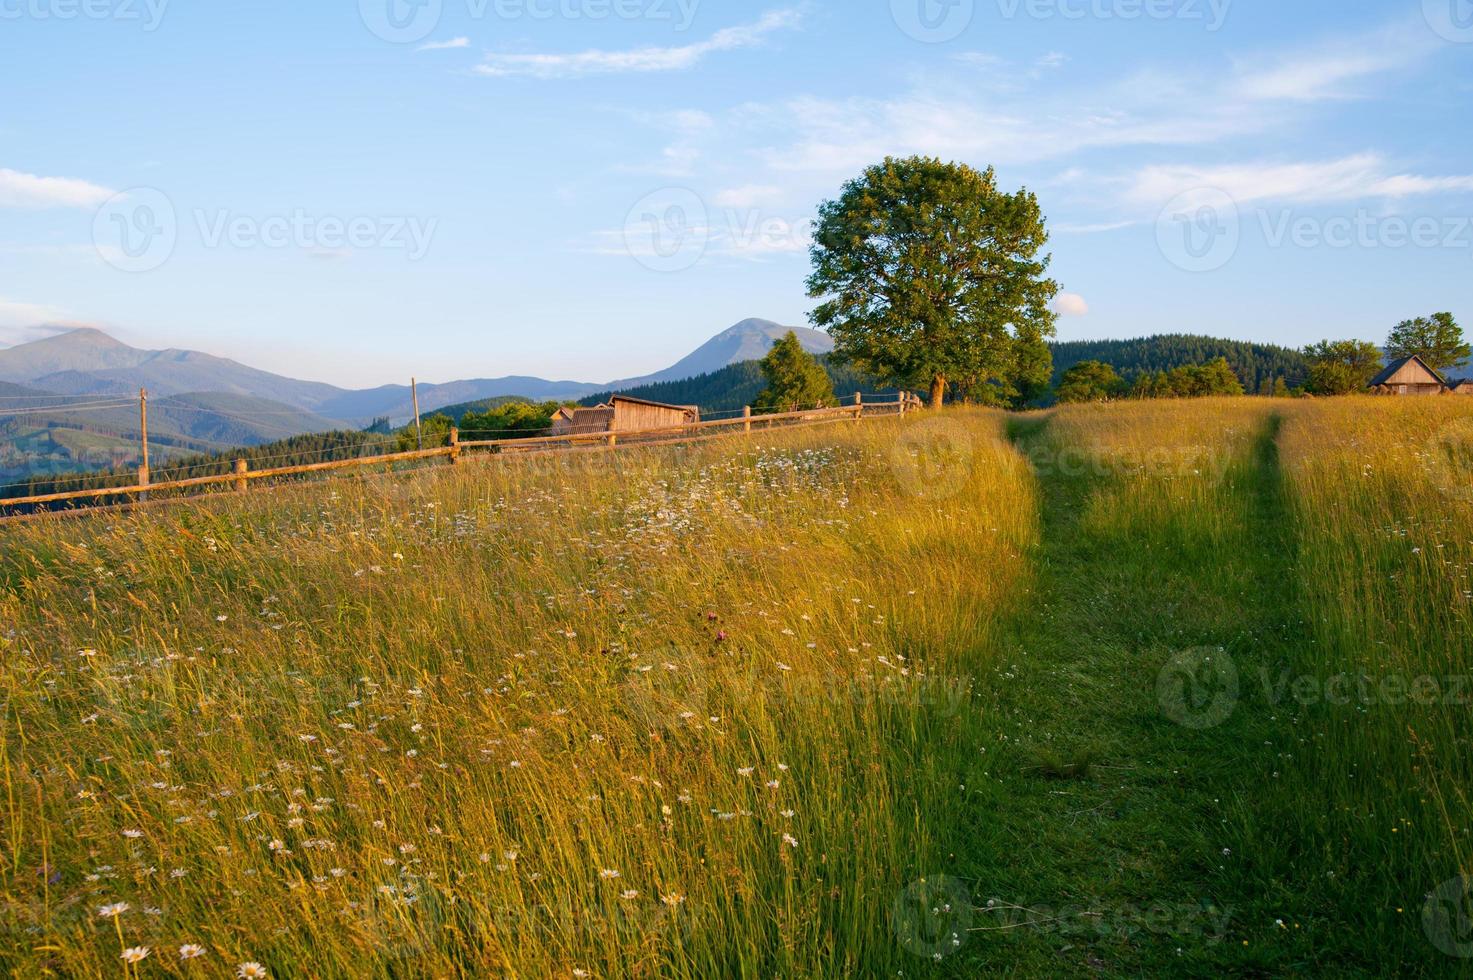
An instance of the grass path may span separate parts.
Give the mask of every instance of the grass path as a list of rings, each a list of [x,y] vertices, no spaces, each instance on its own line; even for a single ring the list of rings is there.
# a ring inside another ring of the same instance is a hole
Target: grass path
[[[1039,469],[1044,531],[1035,600],[1017,622],[1014,651],[992,686],[996,700],[981,705],[988,740],[967,780],[969,804],[961,818],[954,867],[974,906],[966,945],[945,967],[958,975],[1193,975],[1275,972],[1306,966],[1307,937],[1275,922],[1274,902],[1286,899],[1265,887],[1254,854],[1254,785],[1272,773],[1274,722],[1254,698],[1214,701],[1224,690],[1200,658],[1221,647],[1245,673],[1300,639],[1287,578],[1291,562],[1274,439],[1279,420],[1266,416],[1223,470],[1229,548],[1193,533],[1203,516],[1184,509],[1166,520],[1134,499],[1142,487],[1093,466],[1082,474],[1057,465],[1062,445],[1050,418],[1018,418],[1009,435]],[[1178,724],[1163,710],[1158,681],[1171,662],[1191,665],[1206,682],[1176,702],[1192,725]],[[1232,712],[1218,725],[1195,727],[1215,705]],[[1099,520],[1102,505],[1114,519]]]

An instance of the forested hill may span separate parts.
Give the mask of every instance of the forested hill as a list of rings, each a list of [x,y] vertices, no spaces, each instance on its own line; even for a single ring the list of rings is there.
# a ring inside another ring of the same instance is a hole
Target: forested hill
[[[1192,335],[1161,335],[1130,340],[1073,341],[1053,344],[1055,383],[1066,370],[1080,362],[1093,360],[1111,364],[1128,382],[1145,372],[1167,371],[1184,366],[1204,364],[1221,357],[1226,359],[1249,393],[1258,391],[1263,382],[1281,378],[1291,386],[1303,383],[1308,374],[1307,362],[1299,351],[1273,345],[1259,344]]]
[[[744,361],[714,372],[683,380],[663,382],[603,393],[584,399],[580,404],[592,406],[607,401],[614,393],[670,404],[699,406],[702,412],[708,415],[739,410],[752,403],[766,386],[759,361]],[[832,379],[836,395],[843,401],[851,399],[855,392],[878,394],[887,390],[848,367],[833,363],[828,355],[817,357]]]
[[[1113,366],[1129,382],[1141,374],[1204,364],[1221,357],[1226,359],[1249,393],[1257,392],[1264,381],[1282,379],[1291,386],[1303,383],[1308,373],[1307,363],[1300,352],[1277,346],[1190,335],[1165,335],[1131,340],[1079,341],[1052,344],[1056,382],[1066,369],[1084,360],[1100,360]],[[748,361],[693,378],[623,389],[616,393],[672,404],[697,405],[707,414],[738,410],[751,403],[765,386],[758,361]],[[878,392],[882,387],[846,366],[835,364],[828,355],[818,358],[834,381],[836,394],[845,401],[857,391]],[[584,399],[582,404],[594,406],[617,392],[606,392]]]

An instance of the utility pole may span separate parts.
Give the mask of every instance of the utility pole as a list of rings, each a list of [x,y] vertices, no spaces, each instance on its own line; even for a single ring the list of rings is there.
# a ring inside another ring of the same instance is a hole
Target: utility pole
[[[151,471],[148,438],[148,394],[145,387],[140,392],[140,409],[142,452],[142,463],[139,473],[139,485],[145,487],[150,484]],[[147,499],[147,492],[140,494],[140,499]]]
[[[419,401],[417,391],[417,379],[412,378],[411,383],[415,420],[415,424],[418,449],[422,451],[424,447],[423,442],[421,423]]]

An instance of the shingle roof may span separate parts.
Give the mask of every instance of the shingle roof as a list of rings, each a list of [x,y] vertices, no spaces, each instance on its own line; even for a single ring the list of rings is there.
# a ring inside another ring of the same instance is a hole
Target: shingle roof
[[[1446,384],[1441,375],[1430,367],[1419,356],[1413,356],[1399,359],[1392,362],[1369,383],[1369,387],[1376,387],[1386,383],[1398,372],[1410,362],[1415,362],[1433,377],[1439,383]]]

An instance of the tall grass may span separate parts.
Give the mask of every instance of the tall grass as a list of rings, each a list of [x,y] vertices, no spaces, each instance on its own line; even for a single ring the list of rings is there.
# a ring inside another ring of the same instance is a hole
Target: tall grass
[[[971,677],[989,663],[999,622],[1011,611],[1037,531],[1032,474],[1000,436],[1000,416],[977,413],[915,423],[874,422],[600,456],[481,463],[394,479],[348,480],[140,513],[0,527],[0,680],[5,797],[0,806],[0,966],[21,975],[219,974],[256,962],[273,976],[453,975],[797,976],[906,968],[889,913],[905,884],[941,858],[950,784],[969,756]],[[144,946],[149,958],[128,967],[122,951]],[[199,944],[200,958],[180,960],[183,944]]]
[[[1310,642],[1264,684],[1301,737],[1292,763],[1299,776],[1280,806],[1295,823],[1295,837],[1321,842],[1318,883],[1329,904],[1358,910],[1367,956],[1411,962],[1428,959],[1450,969],[1455,962],[1432,946],[1468,941],[1435,922],[1418,929],[1426,896],[1460,875],[1473,875],[1469,793],[1473,786],[1473,524],[1473,404],[1458,398],[1393,399],[1353,398],[1294,405],[1281,440],[1297,536],[1296,582],[1302,596]]]

